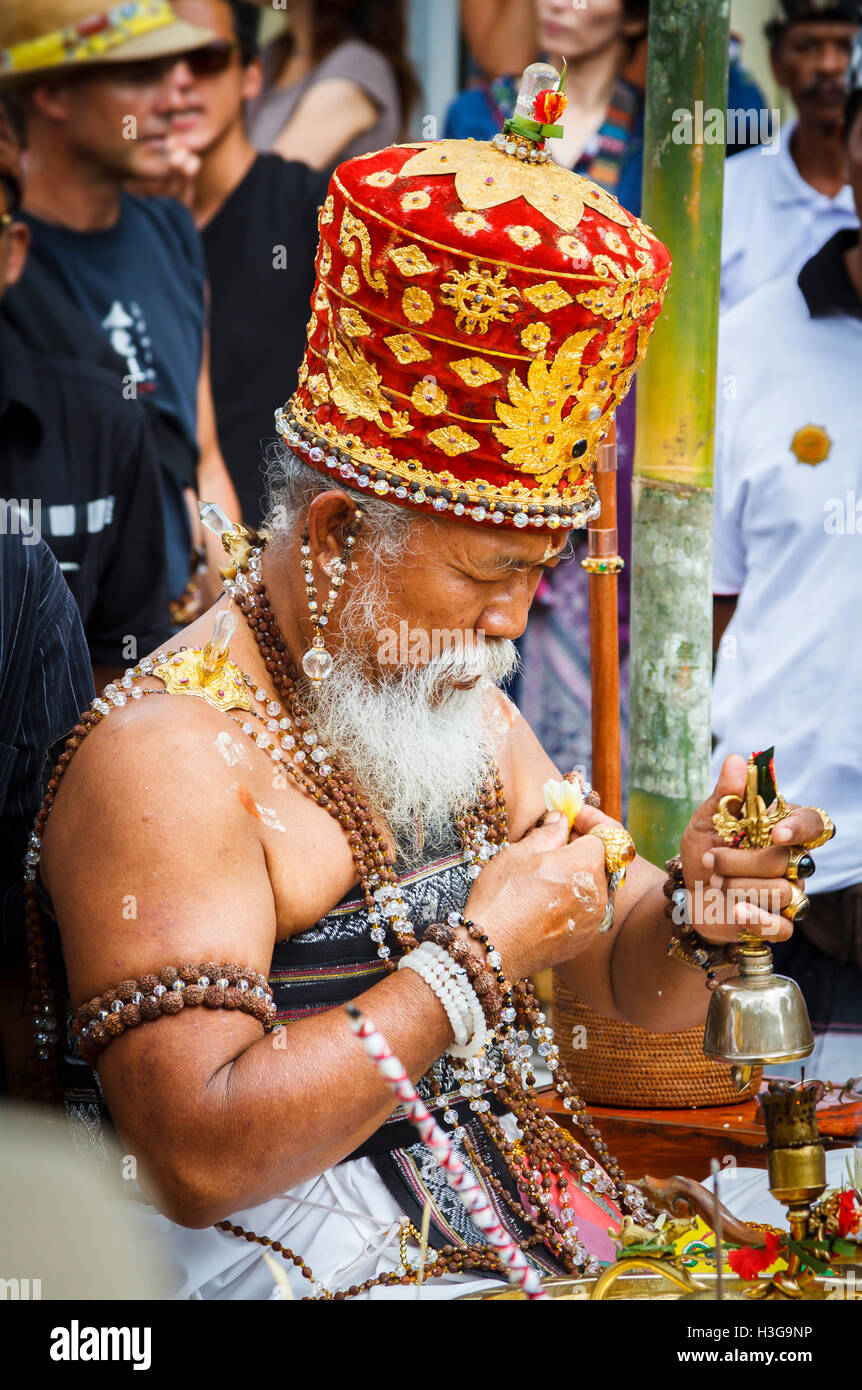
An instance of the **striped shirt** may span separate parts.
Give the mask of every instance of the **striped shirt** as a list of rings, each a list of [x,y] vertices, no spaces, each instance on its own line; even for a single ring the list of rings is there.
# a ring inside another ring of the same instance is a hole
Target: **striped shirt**
[[[23,861],[27,839],[41,801],[41,775],[46,749],[75,724],[93,696],[92,676],[81,622],[74,600],[54,558],[44,541],[27,542],[27,536],[0,529],[0,940],[8,944],[24,942]]]

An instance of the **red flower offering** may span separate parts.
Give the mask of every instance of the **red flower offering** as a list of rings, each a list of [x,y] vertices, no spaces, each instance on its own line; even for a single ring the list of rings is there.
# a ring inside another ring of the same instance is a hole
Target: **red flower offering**
[[[543,124],[554,124],[564,112],[567,106],[567,98],[564,93],[552,89],[548,89],[537,94],[534,100],[534,111],[537,121]]]
[[[855,1234],[859,1231],[861,1214],[856,1205],[854,1192],[850,1190],[841,1191],[839,1200],[838,1221],[838,1227],[839,1235],[843,1237]]]
[[[744,1247],[728,1252],[727,1261],[732,1271],[742,1279],[753,1279],[773,1264],[778,1257],[780,1246],[779,1236],[771,1232],[766,1232],[764,1248]]]

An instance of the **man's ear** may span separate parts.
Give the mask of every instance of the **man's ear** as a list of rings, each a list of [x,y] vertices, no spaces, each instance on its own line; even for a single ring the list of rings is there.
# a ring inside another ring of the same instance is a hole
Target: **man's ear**
[[[71,114],[71,98],[72,84],[61,80],[54,80],[37,83],[29,93],[30,110],[55,123],[63,123],[69,121]]]
[[[253,101],[259,96],[262,88],[263,80],[262,63],[259,58],[255,58],[244,70],[242,83],[241,94],[244,101]]]
[[[23,272],[26,262],[30,241],[30,229],[28,225],[22,222],[14,222],[9,229],[9,245],[6,262],[5,289],[17,283]]]

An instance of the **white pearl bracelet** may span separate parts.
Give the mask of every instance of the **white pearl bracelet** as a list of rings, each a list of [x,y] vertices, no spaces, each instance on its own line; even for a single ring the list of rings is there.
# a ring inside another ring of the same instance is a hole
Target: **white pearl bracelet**
[[[433,942],[423,942],[421,948],[430,951],[441,963],[445,963],[453,974],[462,999],[462,1007],[466,1008],[470,1025],[469,1041],[456,1038],[455,1043],[447,1050],[450,1055],[457,1058],[468,1058],[475,1055],[486,1045],[488,1038],[485,1016],[478,998],[463,967],[453,960],[444,948]]]
[[[419,975],[433,991],[446,1010],[457,1044],[465,1046],[471,1037],[471,1014],[454,982],[454,973],[448,969],[427,950],[425,946],[421,946],[404,956],[399,962],[398,968],[409,968]]]
[[[417,948],[400,959],[398,968],[409,968],[418,973],[435,993],[445,1008],[456,1039],[447,1050],[450,1056],[461,1058],[473,1057],[486,1045],[488,1037],[484,1014],[476,994],[463,968],[454,961],[443,948],[432,942],[422,942]]]

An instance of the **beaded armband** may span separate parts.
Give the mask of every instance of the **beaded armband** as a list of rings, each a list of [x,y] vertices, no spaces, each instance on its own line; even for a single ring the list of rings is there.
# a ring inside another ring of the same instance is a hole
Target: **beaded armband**
[[[276,1007],[265,976],[233,963],[217,964],[210,961],[197,965],[189,963],[164,967],[156,974],[147,974],[137,979],[127,979],[84,1004],[76,1012],[72,1026],[81,1057],[90,1065],[94,1064],[101,1050],[128,1029],[166,1015],[175,1015],[187,1008],[202,1006],[209,1009],[241,1010],[259,1020],[267,1033],[273,1030]]]

